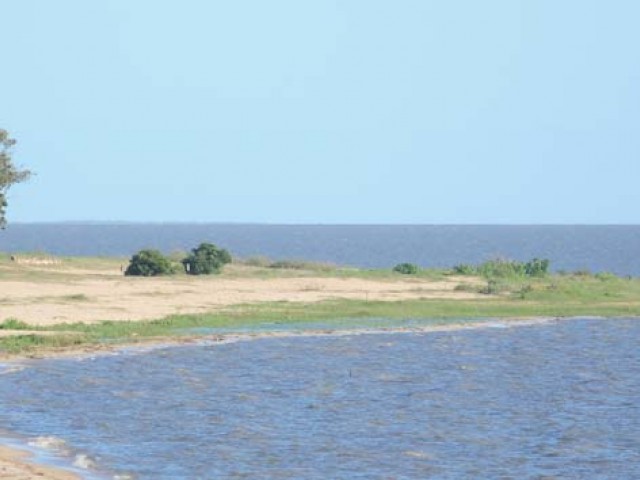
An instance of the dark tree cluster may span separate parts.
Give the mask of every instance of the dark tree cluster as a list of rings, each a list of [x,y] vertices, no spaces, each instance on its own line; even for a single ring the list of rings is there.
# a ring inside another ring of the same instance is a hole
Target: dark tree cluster
[[[231,263],[232,258],[228,251],[211,243],[202,243],[196,248],[192,249],[190,254],[180,262],[187,274],[192,275],[212,274],[219,273],[225,264]],[[144,249],[133,255],[127,268],[124,273],[126,276],[155,276],[176,274],[180,264],[172,262],[169,258],[163,255],[160,251],[151,249]]]

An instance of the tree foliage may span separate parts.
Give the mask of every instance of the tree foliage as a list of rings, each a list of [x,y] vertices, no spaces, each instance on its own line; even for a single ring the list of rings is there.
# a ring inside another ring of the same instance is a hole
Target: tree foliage
[[[4,129],[0,129],[0,228],[6,227],[6,220],[5,216],[7,204],[6,195],[9,188],[15,184],[27,180],[31,173],[29,170],[21,170],[15,167],[12,162],[11,153],[12,147],[16,144],[16,140],[10,137],[8,132]]]
[[[400,263],[393,268],[393,271],[399,273],[403,274],[412,275],[417,274],[418,270],[418,268],[415,264],[407,263]]]
[[[160,251],[152,249],[144,249],[133,255],[127,268],[124,273],[127,276],[148,276],[169,275],[175,273],[175,269],[170,260],[163,255]]]
[[[232,258],[228,251],[211,243],[202,243],[196,248],[194,248],[189,256],[181,261],[187,274],[195,275],[219,273],[223,266],[231,262]]]

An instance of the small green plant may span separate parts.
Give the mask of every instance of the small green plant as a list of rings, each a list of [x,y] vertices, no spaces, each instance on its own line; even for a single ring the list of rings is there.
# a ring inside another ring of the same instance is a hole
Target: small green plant
[[[165,257],[162,253],[157,250],[151,249],[144,249],[133,255],[127,268],[124,273],[127,276],[154,276],[175,274],[176,270],[169,259]]]
[[[610,281],[618,278],[615,274],[608,272],[600,272],[594,275],[596,276],[594,277],[601,281]]]
[[[4,322],[0,323],[0,330],[27,330],[31,327],[26,323],[14,318],[7,318]]]
[[[192,253],[181,261],[187,274],[193,275],[210,274],[219,273],[222,268],[225,264],[231,263],[232,259],[228,251],[218,247],[211,243],[202,243],[196,248],[192,249]]]
[[[525,263],[501,258],[496,258],[484,262],[476,266],[465,264],[460,264],[453,267],[453,272],[462,275],[479,275],[488,279],[520,277],[524,276],[535,277],[542,277],[547,275],[550,263],[548,259],[541,259],[535,258],[530,261]]]
[[[454,273],[460,275],[473,275],[477,273],[477,269],[475,266],[467,264],[460,264],[453,267],[453,269]]]
[[[573,275],[579,277],[587,277],[591,276],[591,271],[588,269],[580,269],[573,272]]]
[[[541,259],[535,258],[528,262],[524,266],[524,270],[526,275],[536,277],[542,277],[547,275],[549,266],[550,263],[548,259]]]
[[[500,258],[489,260],[479,265],[477,268],[479,274],[487,278],[494,278],[498,277],[502,278],[509,277],[515,277],[523,275],[525,271],[524,264],[519,262]]]
[[[393,268],[394,272],[407,275],[414,275],[418,273],[418,268],[416,265],[409,263],[401,263],[397,265]]]

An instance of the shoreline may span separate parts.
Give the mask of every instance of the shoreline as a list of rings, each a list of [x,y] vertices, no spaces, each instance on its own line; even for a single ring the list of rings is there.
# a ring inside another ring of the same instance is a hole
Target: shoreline
[[[274,330],[253,330],[249,329],[219,333],[179,336],[172,336],[144,339],[138,341],[109,344],[94,344],[60,348],[42,349],[32,352],[0,355],[0,366],[12,366],[0,374],[8,374],[17,366],[27,366],[31,362],[63,358],[78,359],[91,358],[100,356],[130,354],[135,355],[166,348],[176,348],[192,346],[208,346],[275,338],[318,337],[333,337],[355,335],[410,334],[422,334],[491,328],[512,328],[547,324],[580,319],[603,320],[612,320],[616,318],[636,318],[640,321],[640,317],[624,317],[588,316],[552,317],[548,316],[497,318],[481,318],[458,322],[454,320],[444,324],[376,327],[350,325],[322,328]]]
[[[26,450],[11,446],[9,446],[4,442],[0,442],[0,478],[7,480],[39,480],[43,479],[54,480],[80,480],[83,478],[71,471],[58,467],[36,462],[34,454]]]

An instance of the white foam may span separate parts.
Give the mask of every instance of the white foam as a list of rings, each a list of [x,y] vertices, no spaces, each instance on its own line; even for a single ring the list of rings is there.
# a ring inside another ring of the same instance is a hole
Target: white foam
[[[66,442],[62,439],[57,437],[51,436],[42,436],[34,439],[28,442],[28,445],[40,448],[46,449],[50,449],[61,450],[66,448]]]
[[[86,470],[95,468],[97,463],[86,454],[77,454],[73,462],[73,466]]]

